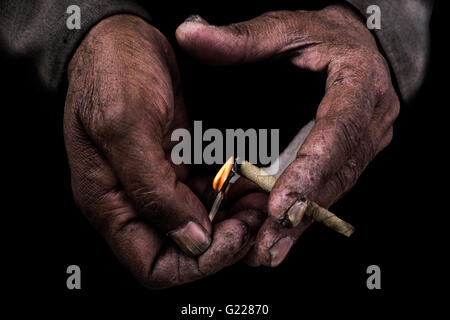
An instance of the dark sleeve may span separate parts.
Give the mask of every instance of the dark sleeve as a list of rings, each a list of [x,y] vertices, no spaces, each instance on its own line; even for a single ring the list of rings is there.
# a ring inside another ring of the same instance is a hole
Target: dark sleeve
[[[430,44],[429,43],[429,24],[434,0],[346,0],[365,16],[369,16],[366,11],[370,5],[379,5],[381,13],[381,29],[374,32],[390,64],[402,98],[406,102],[410,101],[419,90],[424,80],[428,65]]]
[[[19,59],[31,64],[35,69],[36,77],[43,89],[53,94],[60,88],[66,73],[68,63],[73,53],[88,31],[99,21],[109,16],[120,13],[128,13],[136,15],[148,20],[147,12],[134,1],[118,0],[40,0],[33,1],[24,0],[1,0],[0,5],[0,45],[2,56],[16,60]],[[77,5],[81,10],[81,29],[69,30],[65,24],[70,15],[67,12],[67,8],[72,5]]]

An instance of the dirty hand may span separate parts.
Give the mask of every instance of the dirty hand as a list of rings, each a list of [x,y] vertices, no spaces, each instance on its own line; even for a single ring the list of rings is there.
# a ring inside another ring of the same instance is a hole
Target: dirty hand
[[[212,26],[198,16],[191,17],[178,27],[176,34],[178,42],[190,54],[200,60],[212,65],[227,65],[251,62],[264,59],[279,58],[289,59],[294,66],[318,72],[327,71],[326,92],[317,110],[315,125],[298,153],[296,158],[278,180],[270,195],[268,206],[269,217],[259,231],[256,244],[247,258],[248,263],[255,266],[259,265],[276,266],[282,262],[292,245],[311,222],[310,218],[302,217],[304,212],[288,216],[287,212],[294,202],[307,198],[315,201],[323,207],[328,207],[352,187],[364,169],[374,156],[389,144],[392,138],[394,122],[399,112],[399,102],[393,87],[387,64],[377,47],[375,40],[358,15],[345,5],[334,5],[318,11],[287,11],[269,12],[252,20],[225,26]]]
[[[198,279],[213,273],[241,259],[250,249],[253,230],[257,230],[263,221],[258,210],[241,204],[231,217],[214,226],[214,235],[204,206],[187,183],[188,169],[186,165],[175,165],[171,162],[170,153],[174,143],[170,139],[173,129],[187,127],[187,121],[174,54],[167,40],[157,30],[140,18],[128,15],[116,15],[102,21],[92,29],[78,48],[69,65],[68,76],[69,85],[65,104],[64,123],[64,137],[71,171],[72,187],[75,200],[94,227],[102,234],[117,257],[143,284],[151,288],[163,288]]]

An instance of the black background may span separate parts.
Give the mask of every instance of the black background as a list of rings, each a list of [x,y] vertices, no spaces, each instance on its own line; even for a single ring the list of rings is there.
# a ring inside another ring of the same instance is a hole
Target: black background
[[[91,227],[74,205],[71,194],[69,174],[62,135],[63,97],[55,98],[46,94],[34,85],[32,68],[21,61],[2,61],[2,96],[4,161],[5,190],[3,204],[3,233],[5,237],[2,263],[6,266],[5,281],[12,284],[7,296],[24,305],[15,312],[35,311],[31,304],[47,311],[57,310],[61,306],[66,307],[65,314],[94,307],[101,312],[140,311],[143,318],[179,318],[180,307],[190,304],[223,307],[227,304],[269,304],[272,319],[299,318],[305,312],[332,312],[341,316],[353,314],[366,315],[376,312],[388,313],[387,307],[393,307],[401,313],[424,307],[424,299],[433,294],[445,276],[443,267],[435,254],[439,226],[446,198],[437,196],[438,181],[443,181],[445,171],[441,171],[438,162],[445,159],[442,128],[438,123],[444,112],[445,81],[440,76],[444,62],[444,31],[439,24],[444,10],[436,3],[432,24],[432,55],[429,73],[424,87],[411,105],[404,106],[395,127],[394,140],[368,167],[354,188],[331,209],[356,226],[357,232],[348,239],[315,224],[304,233],[287,258],[278,268],[251,268],[241,263],[200,281],[161,291],[151,291],[144,288],[119,264],[101,237]],[[270,9],[296,9],[293,5],[259,6],[256,10],[229,3],[180,7],[155,22],[173,43],[179,62],[190,120],[203,120],[205,127],[232,128],[280,128],[282,145],[286,145],[299,128],[311,119],[323,93],[324,76],[298,70],[281,61],[226,68],[210,68],[193,61],[177,47],[173,35],[176,26],[190,13],[201,13],[208,21],[218,24],[247,19]],[[72,264],[80,265],[82,272],[82,290],[69,291],[66,287],[66,267]],[[366,268],[372,264],[380,265],[382,273],[382,290],[368,290],[366,286]],[[229,110],[233,117],[216,119],[217,110]],[[255,110],[262,115],[255,117],[248,114]],[[168,12],[155,5],[155,12]]]

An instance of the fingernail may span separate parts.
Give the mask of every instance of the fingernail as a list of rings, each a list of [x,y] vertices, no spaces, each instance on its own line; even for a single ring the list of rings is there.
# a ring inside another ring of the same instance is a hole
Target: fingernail
[[[200,23],[205,25],[209,25],[209,23],[199,15],[195,14],[196,15],[191,15],[187,18],[186,18],[184,22],[193,22]]]
[[[283,221],[283,225],[286,227],[296,227],[300,222],[308,206],[309,202],[306,200],[301,199],[303,200],[297,200],[287,211],[285,215],[285,219]]]
[[[196,223],[191,221],[182,227],[175,230],[169,233],[170,236],[181,249],[187,254],[191,256],[197,256],[203,253],[209,247],[211,243],[211,239],[204,228],[200,225]]]
[[[271,267],[275,267],[279,265],[284,259],[288,253],[293,244],[293,239],[289,237],[286,237],[279,240],[274,244],[270,250],[271,263]]]

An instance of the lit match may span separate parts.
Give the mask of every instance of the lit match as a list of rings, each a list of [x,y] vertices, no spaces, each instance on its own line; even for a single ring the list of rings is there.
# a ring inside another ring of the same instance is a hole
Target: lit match
[[[213,189],[218,193],[209,214],[210,221],[212,222],[218,210],[223,199],[224,193],[228,190],[229,184],[231,179],[235,173],[235,170],[232,170],[235,163],[232,155],[224,164],[216,175],[213,181]]]

